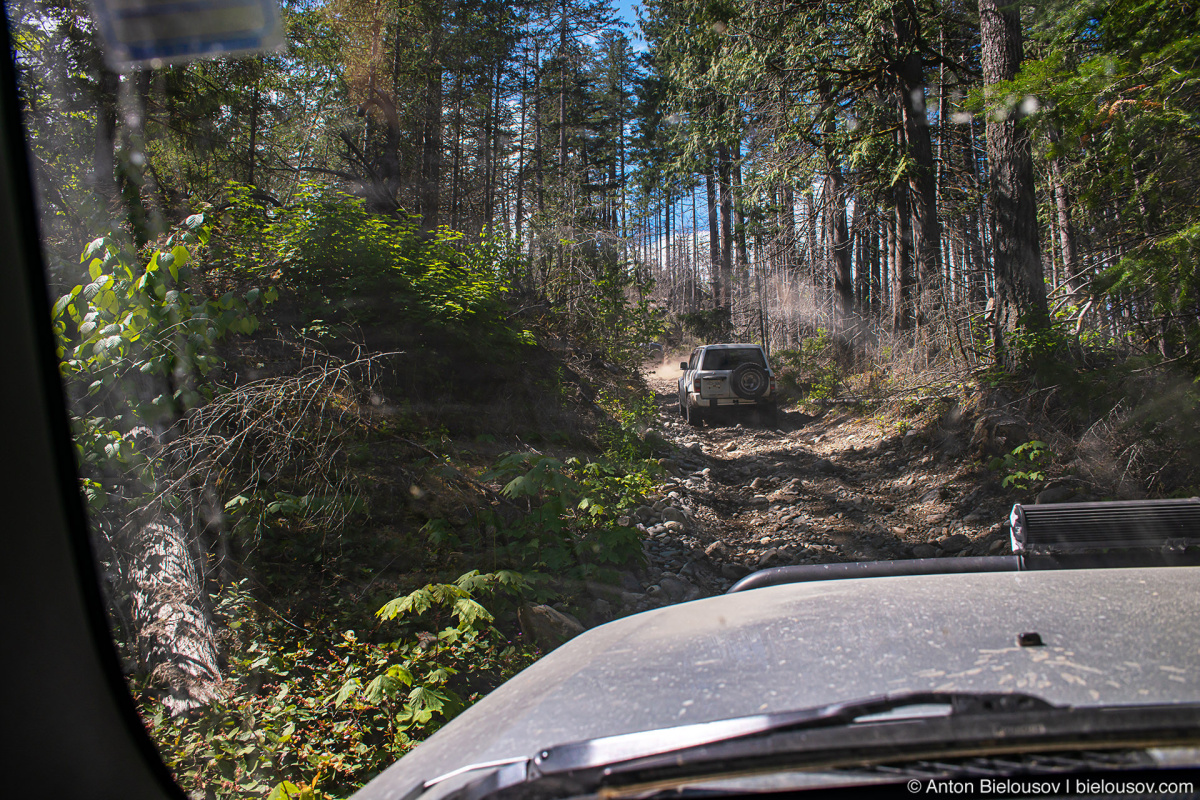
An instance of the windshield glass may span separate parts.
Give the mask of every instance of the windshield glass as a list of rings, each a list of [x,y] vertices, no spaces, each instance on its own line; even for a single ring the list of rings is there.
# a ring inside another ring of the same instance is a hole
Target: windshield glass
[[[730,370],[747,363],[766,368],[766,361],[761,350],[757,348],[720,348],[706,350],[701,368],[707,370]]]
[[[61,374],[91,541],[113,640],[139,713],[180,785],[196,797],[348,796],[463,713],[470,739],[414,753],[412,770],[450,772],[449,761],[503,759],[556,742],[486,739],[517,722],[479,702],[502,685],[536,731],[559,742],[860,699],[894,690],[1049,693],[1055,703],[1174,702],[1197,684],[1187,605],[1132,580],[1105,591],[1103,617],[1180,620],[1137,635],[1128,664],[1079,639],[1101,618],[1087,580],[999,584],[1018,565],[1146,566],[1195,560],[1195,508],[1180,503],[1200,493],[1200,148],[1200,43],[1196,7],[1167,0],[1104,0],[1044,5],[823,2],[304,0],[239,4],[5,0]],[[812,587],[775,604],[723,596],[751,574],[781,566],[770,580],[875,581],[915,563],[905,593],[868,588],[835,610]],[[638,657],[611,655],[606,624],[639,615]],[[768,363],[773,369],[706,386],[679,363],[714,371]],[[1073,503],[1172,501],[1094,513]],[[156,18],[174,10],[186,16],[160,31]]]

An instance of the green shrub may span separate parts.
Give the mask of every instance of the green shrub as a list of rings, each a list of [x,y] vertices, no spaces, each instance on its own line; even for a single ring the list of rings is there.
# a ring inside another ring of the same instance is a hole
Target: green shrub
[[[236,183],[228,186],[229,203],[213,241],[214,262],[237,274],[272,274],[284,288],[294,290],[313,314],[322,318],[323,331],[340,322],[365,323],[384,322],[466,341],[500,343],[513,347],[529,342],[528,334],[510,323],[504,299],[514,274],[519,272],[520,255],[510,241],[498,236],[467,245],[461,234],[444,228],[431,237],[420,229],[415,219],[399,219],[369,212],[362,200],[329,187],[311,183],[304,185],[290,204],[280,207],[265,207],[254,192]]]
[[[585,265],[586,277],[582,274],[567,284],[554,283],[545,288],[552,297],[557,293],[570,295],[570,300],[550,304],[551,311],[543,320],[543,324],[557,334],[572,341],[582,350],[600,355],[608,362],[633,368],[645,359],[648,344],[661,338],[665,329],[663,311],[651,305],[648,296],[653,286],[652,282],[636,283],[634,270],[613,258]]]
[[[800,401],[830,399],[837,395],[843,376],[843,372],[837,361],[837,353],[832,337],[823,329],[818,329],[815,334],[804,339],[799,350],[787,350],[776,352],[772,358],[779,386],[783,394]]]
[[[326,798],[351,794],[465,707],[533,661],[531,648],[508,640],[491,625],[492,616],[477,597],[522,589],[523,579],[514,573],[481,574],[470,571],[452,584],[430,585],[390,602],[379,611],[380,619],[400,622],[397,639],[377,642],[344,628],[334,619],[315,619],[300,630],[255,601],[242,585],[221,592],[216,609],[240,643],[230,650],[226,699],[187,716],[170,717],[147,684],[135,681],[133,695],[168,767],[186,790],[232,800],[278,796]]]
[[[642,394],[623,399],[604,392],[599,392],[598,403],[609,416],[599,425],[598,436],[608,459],[636,469],[639,461],[650,458],[652,454],[650,446],[643,435],[657,417],[657,407],[652,394]]]
[[[1004,472],[1005,476],[1002,480],[1003,487],[1012,486],[1022,490],[1046,479],[1046,468],[1051,460],[1051,453],[1048,446],[1045,442],[1035,440],[1018,445],[1008,454],[992,460],[989,465],[991,470]]]
[[[100,236],[86,247],[80,259],[91,282],[78,285],[54,302],[52,316],[62,377],[73,400],[72,432],[83,472],[92,477],[83,484],[90,507],[96,511],[106,503],[106,492],[124,496],[136,495],[152,488],[157,464],[145,454],[139,452],[129,431],[141,426],[172,425],[189,411],[209,402],[219,388],[211,378],[222,362],[216,351],[217,343],[230,334],[252,334],[259,326],[254,311],[275,299],[275,289],[251,289],[242,294],[231,291],[213,300],[195,285],[196,253],[207,243],[212,227],[203,214],[191,215],[158,246],[142,254],[131,253],[117,236]]]
[[[514,524],[508,526],[498,519],[491,521],[497,528],[497,558],[533,572],[544,572],[561,577],[586,578],[601,574],[616,566],[641,557],[641,538],[634,528],[617,524],[619,514],[633,506],[654,483],[652,462],[643,462],[642,469],[626,467],[608,459],[584,462],[576,458],[563,460],[530,453],[517,453],[502,458],[484,478],[505,480],[503,495],[526,504],[529,511]]]

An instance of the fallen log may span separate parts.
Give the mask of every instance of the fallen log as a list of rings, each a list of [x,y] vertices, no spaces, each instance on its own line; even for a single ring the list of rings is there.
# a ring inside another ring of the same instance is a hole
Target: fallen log
[[[129,614],[133,624],[134,644],[140,668],[168,692],[163,702],[173,716],[205,705],[221,696],[221,676],[218,664],[218,648],[201,568],[203,556],[199,543],[177,516],[164,510],[156,515],[141,515],[124,529],[116,543],[120,553],[117,559],[120,587],[129,600]]]

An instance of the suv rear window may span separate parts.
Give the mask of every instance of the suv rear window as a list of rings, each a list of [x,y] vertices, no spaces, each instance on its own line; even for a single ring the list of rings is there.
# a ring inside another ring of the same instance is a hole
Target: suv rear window
[[[744,348],[707,350],[704,355],[702,370],[731,370],[744,363],[752,363],[764,368],[768,367],[761,349],[748,347]]]

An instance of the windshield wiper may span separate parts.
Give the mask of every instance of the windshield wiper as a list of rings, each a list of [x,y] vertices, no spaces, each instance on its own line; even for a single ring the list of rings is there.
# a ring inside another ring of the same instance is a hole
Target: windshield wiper
[[[792,711],[750,716],[601,738],[557,746],[543,750],[532,761],[542,773],[574,771],[631,759],[672,752],[683,748],[788,730],[799,730],[851,724],[860,718],[894,712],[908,707],[933,706],[949,707],[949,714],[1002,713],[1057,708],[1044,700],[1032,695],[1016,693],[959,693],[926,691],[901,693]]]
[[[498,773],[510,780],[520,774],[523,782],[544,775],[578,771],[714,743],[785,730],[848,724],[859,718],[924,705],[949,706],[951,714],[1025,710],[1055,707],[1032,695],[1014,693],[1000,694],[927,692],[909,692],[792,711],[748,716],[605,737],[559,745],[542,750],[533,758],[514,758],[469,765],[424,782],[405,795],[401,800],[414,800],[430,788],[465,773],[499,767]]]
[[[451,793],[455,800],[526,796],[559,797],[594,792],[597,788],[692,777],[731,769],[826,766],[958,752],[1018,752],[1031,746],[1063,744],[1143,746],[1197,739],[1197,705],[1098,707],[1057,706],[1033,695],[1015,693],[915,692],[881,696],[787,712],[778,712],[593,739],[548,747],[529,758],[509,762]],[[448,775],[420,784],[403,799],[412,800],[452,776]],[[454,776],[486,767],[479,765],[455,771]]]

